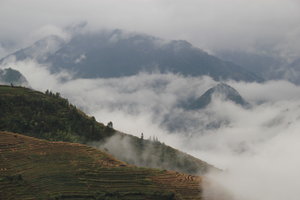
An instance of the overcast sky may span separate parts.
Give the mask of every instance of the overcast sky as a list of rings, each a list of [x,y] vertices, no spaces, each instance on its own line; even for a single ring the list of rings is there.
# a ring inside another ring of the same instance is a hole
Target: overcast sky
[[[26,46],[38,38],[51,33],[60,33],[59,28],[82,21],[87,21],[90,29],[113,28],[120,28],[129,31],[146,33],[168,39],[185,39],[197,46],[208,51],[213,51],[217,49],[243,49],[248,50],[271,51],[288,56],[300,56],[300,0],[294,0],[62,0],[0,0],[0,24],[1,28],[0,35],[0,56],[6,53],[14,47]]]

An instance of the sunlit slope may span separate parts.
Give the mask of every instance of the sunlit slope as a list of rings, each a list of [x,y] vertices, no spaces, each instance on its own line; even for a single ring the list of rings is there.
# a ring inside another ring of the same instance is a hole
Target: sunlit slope
[[[48,92],[44,93],[21,87],[0,86],[0,131],[7,131],[19,133],[29,136],[52,141],[62,141],[84,143],[92,144],[96,142],[96,146],[104,147],[113,155],[119,159],[128,163],[140,166],[180,171],[180,172],[192,174],[203,174],[214,168],[210,165],[198,159],[157,141],[142,140],[138,138],[115,130],[102,124],[97,122],[94,117],[89,117],[72,105],[67,100],[60,97],[59,94]]]
[[[162,200],[181,199],[201,199],[201,178],[170,171],[141,168],[134,167],[117,160],[105,153],[90,147],[81,144],[60,142],[51,142],[18,134],[6,132],[0,132],[0,199],[104,199],[108,200],[113,199],[158,199]]]

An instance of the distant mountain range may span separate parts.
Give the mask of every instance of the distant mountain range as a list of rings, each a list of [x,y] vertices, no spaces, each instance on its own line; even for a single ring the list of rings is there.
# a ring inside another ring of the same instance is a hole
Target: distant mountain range
[[[118,77],[134,75],[142,71],[149,72],[154,72],[158,71],[164,73],[169,72],[182,74],[188,76],[195,76],[206,75],[210,76],[216,80],[224,80],[231,79],[239,81],[255,81],[259,82],[263,80],[262,78],[236,64],[222,60],[214,56],[210,55],[202,50],[193,46],[186,41],[179,40],[167,41],[147,35],[139,34],[125,33],[120,30],[106,31],[88,33],[75,33],[68,42],[57,36],[50,36],[40,40],[31,46],[20,50],[0,60],[3,64],[8,57],[15,56],[17,61],[28,59],[34,59],[41,63],[47,63],[51,65],[51,69],[53,73],[63,70],[71,71],[77,77],[85,78],[112,77]]]
[[[257,74],[265,80],[287,80],[291,82],[300,85],[300,59],[296,59],[293,61],[289,61],[289,62],[285,59],[261,53],[249,52],[244,51],[240,51],[222,50],[223,51],[218,51],[214,54],[224,60],[230,61],[242,66],[253,73]]]

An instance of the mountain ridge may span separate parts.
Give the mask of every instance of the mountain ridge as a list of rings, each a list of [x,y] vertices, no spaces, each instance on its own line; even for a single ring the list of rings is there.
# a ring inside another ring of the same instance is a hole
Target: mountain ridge
[[[78,78],[103,78],[129,76],[134,75],[142,71],[152,72],[158,70],[163,73],[169,72],[182,74],[186,76],[199,76],[206,75],[210,76],[216,80],[224,80],[231,79],[239,81],[260,82],[264,80],[252,73],[233,63],[222,60],[207,53],[200,49],[193,46],[186,41],[180,40],[167,41],[151,36],[139,34],[129,34],[117,29],[118,30],[74,34],[70,40],[62,42],[61,39],[51,36],[51,38],[46,38],[36,42],[34,46],[28,47],[24,50],[20,50],[0,60],[0,63],[4,61],[11,56],[15,56],[18,60],[22,60],[26,58],[35,59],[39,62],[50,64],[53,73],[62,70],[69,70]],[[49,50],[42,56],[35,57],[30,51],[35,52],[39,52],[40,47],[34,50],[40,44],[44,44],[45,49]],[[45,46],[50,43],[51,45]],[[54,48],[48,48],[50,46]]]

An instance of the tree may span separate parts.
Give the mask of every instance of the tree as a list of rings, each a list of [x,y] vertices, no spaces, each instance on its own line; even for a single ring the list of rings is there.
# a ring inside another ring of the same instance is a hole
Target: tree
[[[113,124],[110,120],[110,122],[108,122],[107,127],[112,128],[113,128]]]

